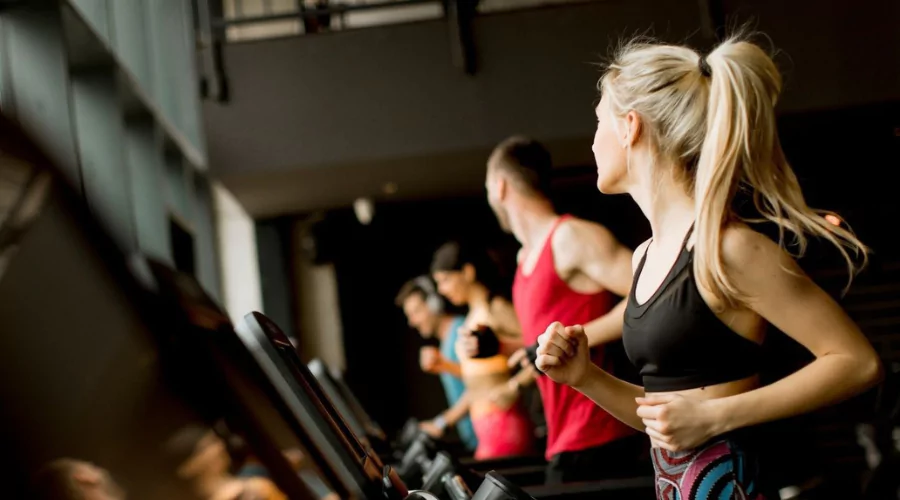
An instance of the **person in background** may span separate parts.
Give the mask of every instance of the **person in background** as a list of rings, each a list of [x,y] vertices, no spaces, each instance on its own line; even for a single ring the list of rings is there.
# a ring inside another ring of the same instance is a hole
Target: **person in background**
[[[213,429],[200,426],[189,425],[175,433],[165,444],[164,448],[170,453],[178,457],[180,462],[175,474],[190,484],[196,496],[205,500],[283,500],[287,498],[269,478],[260,475],[236,476],[231,472],[235,464],[229,450],[229,443]],[[287,456],[294,455],[294,459],[301,458],[291,451]]]
[[[863,262],[868,249],[848,229],[832,224],[805,203],[803,193],[778,141],[775,106],[782,88],[781,74],[767,52],[757,45],[740,38],[728,38],[707,55],[687,47],[638,41],[624,46],[601,78],[602,97],[595,110],[597,122],[593,148],[598,172],[597,189],[606,194],[629,193],[650,223],[653,236],[634,252],[634,282],[626,306],[623,337],[626,352],[643,377],[641,386],[623,381],[589,362],[587,329],[572,323],[553,322],[541,336],[537,364],[550,378],[579,390],[621,421],[649,436],[657,479],[657,498],[779,498],[766,477],[766,465],[760,458],[761,424],[797,416],[840,402],[875,385],[883,374],[878,356],[857,325],[834,300],[804,273],[784,247],[791,240],[801,254],[809,235],[831,243],[845,256],[851,276]],[[815,361],[781,379],[761,387],[762,343],[771,324],[812,352]],[[781,241],[776,242],[745,224],[735,211],[738,192],[752,200],[759,217],[778,228]]]
[[[596,223],[556,213],[548,195],[552,166],[551,155],[540,142],[524,137],[511,137],[497,146],[488,161],[486,184],[488,201],[503,229],[513,234],[522,246],[518,256],[518,267],[513,286],[513,301],[526,344],[534,345],[549,323],[563,317],[568,324],[584,324],[591,348],[591,362],[612,371],[612,359],[604,345],[621,338],[624,301],[615,304],[615,295],[627,296],[631,279],[631,250],[619,243],[609,230]],[[537,377],[537,384],[542,397],[547,429],[546,457],[549,462],[546,474],[548,484],[651,474],[646,438],[620,422],[578,391],[545,377]],[[522,349],[509,359],[533,370]]]
[[[455,405],[466,391],[461,376],[460,364],[455,349],[458,333],[464,322],[464,317],[452,315],[446,312],[444,300],[438,293],[430,277],[423,275],[406,282],[401,288],[395,300],[396,305],[404,311],[410,327],[414,329],[426,340],[438,340],[439,347],[425,346],[420,349],[420,366],[424,372],[438,375],[442,384],[449,407]],[[478,444],[477,438],[468,415],[464,415],[455,422],[455,427],[461,441],[469,451],[474,451]],[[447,423],[438,418],[422,425],[432,435],[443,434]]]
[[[521,330],[511,304],[498,293],[499,287],[494,264],[484,250],[459,242],[448,242],[437,250],[433,259],[431,269],[440,293],[456,306],[467,306],[468,310],[457,346],[461,372],[467,390],[459,402],[440,417],[447,422],[454,422],[468,411],[479,441],[474,458],[484,459],[531,454],[534,450],[534,435],[531,422],[521,405],[516,391],[506,392],[505,388],[511,385],[518,385],[521,374],[514,376],[510,374],[507,356],[500,352],[499,345],[510,344],[521,345]],[[473,336],[475,332],[481,332],[487,337],[493,338],[497,348],[493,353],[486,348],[475,354],[465,348],[465,338]]]
[[[33,499],[38,500],[125,500],[126,494],[115,482],[108,471],[88,462],[66,458],[62,458],[53,461],[44,466],[33,478]]]

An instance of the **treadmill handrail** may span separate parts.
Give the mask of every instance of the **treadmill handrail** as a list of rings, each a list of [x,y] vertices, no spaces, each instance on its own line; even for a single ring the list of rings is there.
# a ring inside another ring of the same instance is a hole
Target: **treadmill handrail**
[[[326,395],[336,407],[341,414],[347,424],[358,437],[364,437],[366,434],[366,429],[355,413],[347,403],[323,362],[318,359],[314,359],[307,364],[310,371],[315,377]]]
[[[590,494],[634,489],[638,490],[645,489],[652,490],[655,486],[655,478],[651,476],[640,476],[631,478],[602,480],[585,482],[565,483],[558,485],[541,485],[522,488],[535,499],[548,498],[563,498],[567,496],[584,495]]]

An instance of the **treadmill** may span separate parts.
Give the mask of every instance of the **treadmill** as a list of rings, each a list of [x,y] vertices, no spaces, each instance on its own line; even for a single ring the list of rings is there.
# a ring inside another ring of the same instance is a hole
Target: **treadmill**
[[[301,500],[315,499],[292,470],[270,434],[248,410],[252,407],[224,382],[247,380],[234,365],[206,363],[220,353],[205,346],[203,331],[225,325],[213,308],[203,308],[192,323],[175,296],[157,287],[147,287],[147,274],[135,275],[124,252],[88,208],[78,188],[67,182],[56,167],[13,122],[0,115],[0,176],[4,187],[3,202],[15,197],[14,204],[0,206],[0,344],[0,442],[9,459],[1,471],[4,498],[34,498],[32,489],[54,482],[28,483],[33,474],[63,456],[109,469],[109,475],[132,498],[165,498],[169,500],[197,500],[196,475],[178,473],[202,451],[199,445],[208,435],[228,446],[237,435],[268,470],[274,483],[288,496]],[[241,457],[229,453],[232,463]]]
[[[383,440],[387,441],[387,437],[385,433],[378,423],[369,415],[360,402],[355,396],[345,381],[342,373],[338,370],[331,370],[330,373],[332,379],[338,387],[340,393],[345,399],[353,412],[366,428],[369,433]]]
[[[378,452],[383,451],[377,449],[379,444],[387,445],[387,438],[383,430],[368,414],[346,384],[338,371],[329,369],[322,360],[315,358],[307,365],[327,396],[331,399],[339,412],[346,419],[349,426],[358,436],[366,438]]]
[[[283,397],[291,400],[299,419],[306,425],[311,425],[307,432],[327,437],[318,441],[324,446],[335,447],[326,451],[345,474],[355,478],[365,498],[420,498],[454,500],[467,500],[590,499],[609,500],[655,498],[655,483],[651,477],[523,488],[515,485],[496,471],[487,472],[473,494],[467,483],[447,463],[450,459],[444,454],[439,454],[440,459],[430,461],[424,483],[439,484],[439,496],[423,491],[409,492],[396,472],[363,447],[308,367],[304,365],[287,337],[274,322],[259,312],[251,312],[244,317],[237,329],[244,341],[253,346],[256,355],[270,366],[270,377],[285,377],[279,384],[284,389]],[[381,497],[373,486],[379,475],[381,467]],[[291,387],[296,391],[292,396]]]
[[[265,469],[283,492],[293,499],[311,500],[323,497],[330,489],[322,480],[322,475],[329,484],[337,482],[316,452],[312,442],[290,430],[291,418],[285,402],[278,399],[276,390],[270,385],[261,368],[238,337],[224,310],[208,296],[193,276],[174,270],[166,264],[144,256],[133,256],[130,263],[132,271],[162,306],[175,311],[180,317],[179,324],[165,327],[166,337],[163,341],[170,354],[169,363],[179,371],[178,377],[192,400],[219,398],[224,400],[222,411],[232,426],[250,426],[246,437]],[[282,453],[282,449],[298,443],[315,467],[295,472]]]
[[[382,449],[374,448],[381,458],[391,455],[383,432],[366,412],[337,372],[329,369],[321,359],[313,359],[308,365],[310,370],[340,413],[346,418],[351,429],[359,435],[367,437],[370,442],[383,444]],[[453,462],[466,468],[482,474],[494,470],[500,471],[503,476],[517,484],[543,484],[546,465],[543,457],[525,456],[517,456],[490,460],[461,459]],[[410,434],[405,440],[407,445],[392,457],[399,462],[398,472],[409,486],[419,486],[421,482],[422,468],[423,463],[434,459],[439,451],[448,451],[449,456],[455,456],[452,452],[418,430],[417,422],[413,422],[414,429],[406,429],[400,434]],[[409,478],[410,474],[419,477]]]
[[[367,450],[317,382],[307,366],[302,363],[289,339],[269,318],[258,312],[254,312],[245,316],[236,329],[239,338],[250,352],[281,399],[285,401],[298,433],[307,436],[339,481],[342,491],[341,498],[377,499],[386,498],[399,500],[408,496],[408,490],[394,470],[383,464],[379,458]]]

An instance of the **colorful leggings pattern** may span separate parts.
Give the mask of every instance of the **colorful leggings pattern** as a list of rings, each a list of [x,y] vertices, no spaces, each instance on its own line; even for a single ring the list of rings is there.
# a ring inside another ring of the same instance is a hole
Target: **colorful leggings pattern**
[[[683,452],[671,452],[657,448],[653,449],[651,454],[656,476],[656,496],[660,500],[766,500],[759,490],[757,460],[730,439],[719,439],[695,450]]]

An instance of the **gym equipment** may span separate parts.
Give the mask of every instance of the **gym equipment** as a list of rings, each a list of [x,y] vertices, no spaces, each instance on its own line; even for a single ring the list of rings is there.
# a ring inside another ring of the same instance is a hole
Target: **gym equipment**
[[[379,424],[372,419],[347,385],[343,378],[343,374],[339,371],[333,369],[328,372],[332,380],[339,390],[340,396],[344,398],[356,417],[363,425],[370,436],[386,443],[388,442],[387,436]]]
[[[291,379],[278,383],[280,390],[297,390],[297,395],[284,394],[292,406],[299,405],[305,407],[296,409],[298,419],[307,432],[321,437],[315,439],[317,446],[336,448],[320,451],[334,460],[343,475],[348,476],[362,498],[453,500],[521,498],[554,498],[577,499],[596,498],[599,493],[606,500],[653,498],[655,484],[652,477],[604,481],[547,487],[543,486],[521,489],[496,472],[490,472],[483,477],[478,473],[461,471],[448,455],[435,452],[434,458],[429,458],[429,448],[433,445],[423,433],[417,436],[401,463],[396,469],[381,463],[379,458],[363,447],[307,367],[300,362],[299,356],[287,338],[273,322],[260,313],[255,312],[247,315],[237,329],[248,344],[253,344],[256,355],[277,356],[279,361],[264,360],[275,368],[270,374],[273,378],[280,376]],[[427,485],[439,493],[411,490],[399,474],[405,467],[412,481],[416,480],[411,470],[421,471],[421,486]]]
[[[384,466],[378,457],[368,451],[355,435],[339,412],[327,397],[319,384],[306,365],[302,363],[287,336],[268,318],[260,313],[255,312],[246,315],[235,330],[240,339],[249,350],[282,400],[286,402],[298,435],[306,435],[327,463],[324,467],[334,472],[343,490],[340,496],[351,496],[365,498],[382,498],[381,494],[388,494],[388,498],[401,498],[407,495],[405,487],[391,467]]]
[[[325,393],[343,417],[350,428],[359,438],[363,444],[379,454],[387,453],[388,443],[382,430],[370,420],[362,410],[355,398],[351,399],[342,391],[339,383],[320,359],[314,359],[307,365]]]
[[[895,362],[890,368],[883,384],[879,386],[875,408],[875,417],[871,423],[861,425],[857,432],[868,434],[867,439],[860,439],[870,456],[870,470],[864,485],[862,499],[866,500],[885,499],[900,499],[900,477],[897,473],[900,468],[900,363]]]
[[[416,438],[421,432],[418,419],[410,418],[404,424],[397,436],[394,442],[393,447],[395,451],[395,459],[402,459],[405,449],[406,451]]]
[[[537,362],[537,355],[536,351],[540,344],[535,343],[535,344],[525,348],[526,356],[527,360],[537,369],[536,360]],[[539,375],[542,372],[538,371]]]
[[[478,351],[472,358],[489,358],[498,355],[500,351],[500,345],[499,340],[495,332],[488,326],[480,325],[470,333],[478,339]]]
[[[420,488],[427,470],[431,465],[431,457],[435,455],[436,446],[435,441],[424,433],[420,432],[407,449],[400,462],[396,467],[398,475],[403,479],[405,483],[415,489]]]
[[[4,219],[0,224],[0,317],[4,332],[0,341],[5,378],[0,383],[4,409],[0,418],[0,440],[9,459],[1,472],[4,498],[33,498],[27,483],[32,474],[57,456],[96,462],[99,467],[109,467],[112,477],[126,488],[129,497],[145,495],[176,500],[196,497],[190,482],[175,473],[197,448],[189,437],[186,446],[181,436],[211,433],[227,444],[233,432],[240,435],[254,455],[265,465],[278,487],[292,499],[313,500],[276,445],[275,436],[255,412],[250,398],[235,389],[237,383],[251,384],[249,372],[226,358],[228,348],[207,343],[225,325],[215,307],[181,307],[188,294],[171,294],[156,282],[148,266],[140,266],[140,274],[130,267],[127,255],[90,211],[79,191],[14,123],[0,115],[0,173],[9,174],[8,167],[23,167],[41,193],[28,189],[13,207],[0,207]],[[16,178],[1,175],[7,188]]]
[[[501,476],[491,472],[486,475],[483,484],[471,498],[474,500],[518,500],[531,498],[528,494]]]
[[[423,487],[423,476],[428,470],[429,466],[439,452],[444,452],[450,458],[449,448],[444,443],[432,439],[419,429],[419,423],[415,418],[407,421],[400,433],[392,449],[383,437],[383,433],[359,404],[352,392],[321,360],[314,359],[307,365],[330,400],[347,421],[350,428],[359,436],[364,436],[372,445],[372,449],[384,462],[388,460],[398,463],[395,467],[398,474],[407,486],[414,489],[421,488],[431,491],[429,487]],[[542,456],[516,457],[486,461],[470,461],[461,469],[471,469],[482,473],[491,470],[502,470],[503,474],[521,484],[538,484],[543,482],[545,463]]]
[[[239,340],[226,314],[204,291],[194,277],[171,269],[168,265],[142,256],[134,256],[129,264],[148,291],[158,295],[161,303],[179,312],[184,327],[173,326],[167,329],[167,341],[178,356],[172,363],[190,368],[179,374],[186,382],[181,382],[192,389],[191,399],[204,400],[211,394],[229,395],[234,400],[229,409],[238,422],[248,421],[255,424],[254,434],[248,435],[248,442],[252,444],[265,438],[263,454],[257,453],[264,467],[282,490],[292,498],[317,499],[313,492],[322,488],[321,478],[317,483],[310,479],[311,470],[299,476],[286,461],[277,443],[282,439],[273,432],[273,419],[288,420],[285,402],[277,399],[274,388],[266,383],[266,379],[251,354]],[[308,456],[317,464],[325,463],[305,436],[297,436]],[[320,465],[319,469],[328,476],[331,472]],[[326,477],[333,484],[336,477]],[[276,414],[266,410],[275,407]]]

